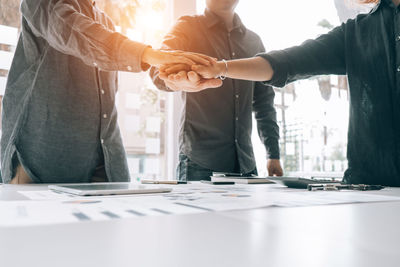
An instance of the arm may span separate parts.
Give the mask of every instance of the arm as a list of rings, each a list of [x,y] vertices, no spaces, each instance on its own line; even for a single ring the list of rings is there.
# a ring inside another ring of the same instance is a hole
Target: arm
[[[126,37],[116,32],[111,31],[104,26],[79,11],[80,7],[77,1],[71,0],[24,0],[21,4],[21,12],[23,17],[27,22],[35,35],[44,39],[48,42],[50,46],[62,53],[80,58],[88,65],[95,65],[105,70],[128,70],[128,66],[133,71],[141,71],[146,66],[141,66],[142,59],[142,55],[147,46],[139,43],[128,40]]]
[[[261,141],[265,146],[269,159],[280,159],[279,142],[279,127],[277,123],[276,111],[274,104],[275,93],[272,87],[259,82],[254,83],[253,97],[253,101],[252,105],[255,118],[257,122],[258,133]],[[259,44],[258,53],[265,53],[265,48],[261,39],[259,38]]]
[[[254,87],[253,106],[253,110],[255,114],[255,118],[257,122],[258,133],[262,143],[264,144],[267,152],[268,158],[267,165],[268,175],[271,176],[277,175],[278,176],[283,176],[283,171],[280,163],[279,138],[279,127],[277,123],[276,112],[274,105],[274,98],[275,94],[273,88],[265,85],[260,82],[256,82]]]
[[[309,40],[298,46],[283,50],[265,54],[261,54],[257,57],[245,59],[228,61],[226,66],[224,62],[218,62],[210,67],[206,67],[196,65],[191,68],[205,78],[209,78],[216,77],[221,75],[237,79],[260,81],[266,81],[270,84],[281,87],[295,80],[307,78],[314,75],[327,74],[346,74],[346,69],[344,43],[344,25],[336,28],[330,32],[321,36],[314,40]]]
[[[254,90],[253,105],[253,109],[257,123],[258,133],[262,143],[264,144],[268,153],[268,158],[275,159],[280,159],[279,144],[279,127],[277,123],[276,112],[274,105],[274,100],[275,94],[273,88],[269,86],[266,86],[259,82],[256,82]]]
[[[159,65],[167,63],[185,63],[190,64],[194,62],[188,59],[180,54],[176,55],[155,50],[144,44],[132,41],[121,34],[108,29],[103,25],[97,22],[91,18],[80,12],[80,3],[76,0],[24,0],[21,4],[21,13],[35,35],[46,40],[50,46],[62,53],[80,58],[85,64],[98,67],[104,70],[120,70],[138,72],[148,68],[148,65]]]

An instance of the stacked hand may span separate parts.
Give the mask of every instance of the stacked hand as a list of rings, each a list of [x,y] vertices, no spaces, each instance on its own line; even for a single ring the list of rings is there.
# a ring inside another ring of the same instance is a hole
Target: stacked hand
[[[214,58],[204,55],[196,53],[179,51],[156,50],[149,47],[145,49],[142,57],[142,61],[150,65],[159,67],[164,65],[185,64],[191,66],[196,64],[205,65],[209,65],[217,61]]]
[[[204,68],[200,70],[204,72],[206,70],[213,69],[217,64],[216,59],[205,55],[189,52],[155,50],[147,47],[143,55],[143,62],[159,67],[159,76],[171,90],[175,91],[198,92],[210,88],[220,87],[223,84],[221,80],[206,74],[205,77],[193,70],[196,68]]]
[[[159,78],[162,79],[169,88],[174,91],[180,91],[182,90],[188,92],[198,92],[210,88],[214,88],[222,86],[222,82],[220,79],[214,78],[205,79],[197,73],[195,71],[191,70],[192,66],[183,64],[177,64],[175,65],[167,65],[160,68],[160,73]],[[210,66],[214,63],[211,63],[203,66]]]

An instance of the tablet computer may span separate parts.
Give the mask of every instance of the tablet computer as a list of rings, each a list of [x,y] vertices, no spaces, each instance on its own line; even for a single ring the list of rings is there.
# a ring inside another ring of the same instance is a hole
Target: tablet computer
[[[54,185],[50,185],[47,187],[51,190],[73,194],[81,196],[90,196],[113,195],[136,194],[166,193],[171,192],[172,188],[149,185],[145,185],[128,183],[85,183],[83,184],[72,184]]]

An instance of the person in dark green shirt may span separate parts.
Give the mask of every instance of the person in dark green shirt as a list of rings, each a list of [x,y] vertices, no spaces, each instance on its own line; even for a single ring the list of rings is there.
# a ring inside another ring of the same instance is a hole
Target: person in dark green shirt
[[[347,156],[349,166],[344,175],[344,181],[350,183],[379,184],[389,186],[400,186],[400,23],[399,0],[393,0],[370,1],[361,1],[367,3],[375,2],[376,6],[367,14],[362,14],[314,40],[309,40],[298,46],[282,50],[259,54],[253,58],[234,60],[226,62],[220,61],[210,67],[195,66],[191,68],[205,79],[217,77],[222,75],[235,79],[262,81],[266,84],[281,87],[291,82],[317,75],[330,74],[347,75],[350,89],[350,113]],[[170,72],[174,67],[162,68],[160,77],[167,80],[175,77]]]

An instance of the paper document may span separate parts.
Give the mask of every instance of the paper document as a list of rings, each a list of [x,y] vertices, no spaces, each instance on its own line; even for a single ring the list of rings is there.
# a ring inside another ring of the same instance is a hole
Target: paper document
[[[190,214],[207,212],[239,210],[274,207],[293,207],[336,204],[374,202],[391,201],[400,201],[400,197],[378,195],[365,192],[341,191],[337,192],[323,191],[316,192],[288,190],[277,185],[237,185],[217,186],[198,183],[174,186],[171,193],[152,195],[142,195],[95,197],[80,197],[48,191],[21,191],[20,193],[34,200],[20,201],[0,201],[0,227],[37,225],[63,223],[71,223],[85,221],[97,221],[152,216],[164,216],[180,214]]]

